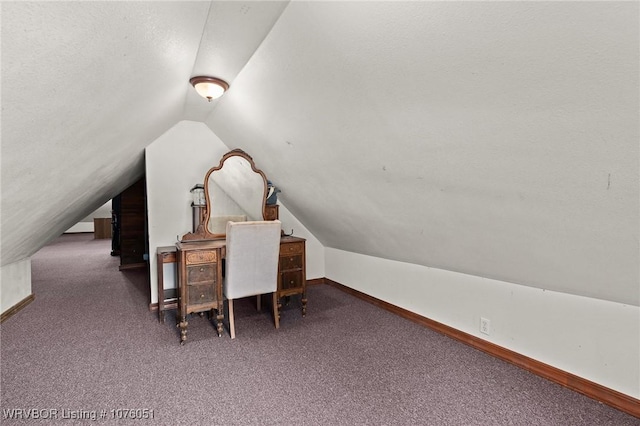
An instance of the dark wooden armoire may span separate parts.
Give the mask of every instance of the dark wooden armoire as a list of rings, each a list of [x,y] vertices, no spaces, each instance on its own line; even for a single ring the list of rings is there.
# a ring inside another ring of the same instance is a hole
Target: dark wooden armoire
[[[146,202],[146,182],[144,176],[112,200],[114,228],[112,246],[112,255],[120,255],[120,270],[147,266],[147,260],[145,255],[147,251]]]

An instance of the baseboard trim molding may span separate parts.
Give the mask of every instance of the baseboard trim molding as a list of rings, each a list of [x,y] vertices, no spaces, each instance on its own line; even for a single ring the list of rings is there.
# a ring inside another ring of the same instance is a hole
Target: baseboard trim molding
[[[136,263],[120,265],[119,268],[120,271],[124,270],[140,268],[143,268],[147,266],[147,263],[145,262],[141,262],[143,263]]]
[[[539,376],[598,401],[625,412],[640,419],[640,400],[544,363],[451,327],[412,312],[366,294],[324,277],[324,283],[388,311],[450,337],[497,358],[512,364]]]
[[[306,285],[308,286],[311,285],[315,285],[324,284],[326,279],[327,278],[317,278],[313,279],[310,279],[306,281]]]
[[[6,320],[21,310],[25,307],[35,299],[35,294],[33,293],[28,296],[4,312],[0,316],[0,324]]]

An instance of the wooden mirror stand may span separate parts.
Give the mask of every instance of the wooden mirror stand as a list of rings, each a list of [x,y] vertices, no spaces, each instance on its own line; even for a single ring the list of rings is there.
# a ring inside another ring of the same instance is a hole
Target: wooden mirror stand
[[[224,154],[218,165],[209,169],[205,176],[204,185],[206,205],[202,212],[200,224],[195,231],[182,236],[182,241],[206,240],[221,239],[225,238],[226,221],[259,220],[273,220],[278,219],[278,205],[266,205],[267,193],[267,180],[264,173],[256,167],[252,157],[240,149],[235,149]]]

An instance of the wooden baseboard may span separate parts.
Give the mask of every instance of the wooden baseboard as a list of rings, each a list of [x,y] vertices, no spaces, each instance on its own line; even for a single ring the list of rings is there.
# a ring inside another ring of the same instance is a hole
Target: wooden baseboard
[[[119,268],[120,271],[124,270],[140,268],[144,268],[147,267],[147,263],[145,262],[141,262],[143,263],[136,263],[120,265]]]
[[[308,286],[311,285],[315,285],[324,284],[325,282],[325,278],[314,278],[316,279],[311,279],[306,281],[306,285]]]
[[[446,325],[422,316],[338,283],[324,277],[323,282],[379,307],[450,337],[502,360],[510,363],[539,376],[591,398],[625,412],[640,419],[640,400],[567,372],[479,338]]]
[[[21,301],[16,304],[1,314],[0,319],[0,323],[4,322],[4,321],[18,312],[25,307],[35,299],[35,295],[32,293]]]

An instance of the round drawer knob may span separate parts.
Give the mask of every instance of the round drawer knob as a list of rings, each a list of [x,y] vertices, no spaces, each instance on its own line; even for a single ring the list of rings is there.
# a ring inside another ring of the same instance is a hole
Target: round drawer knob
[[[201,294],[200,298],[204,298],[206,296],[203,294]]]

